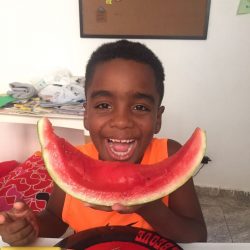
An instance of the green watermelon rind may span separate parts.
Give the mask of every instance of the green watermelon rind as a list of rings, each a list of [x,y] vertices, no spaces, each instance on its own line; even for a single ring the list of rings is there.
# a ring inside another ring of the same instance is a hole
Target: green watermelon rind
[[[42,151],[43,156],[46,167],[50,175],[56,184],[63,190],[67,193],[80,200],[93,204],[98,205],[111,206],[117,203],[127,206],[137,205],[145,203],[159,199],[171,193],[188,181],[192,176],[200,164],[203,157],[205,153],[206,147],[206,133],[198,127],[190,138],[191,141],[195,133],[196,138],[195,142],[199,141],[198,149],[199,149],[195,156],[192,163],[188,169],[185,174],[179,175],[177,179],[174,177],[170,183],[160,185],[158,189],[152,189],[148,188],[147,193],[142,193],[144,192],[143,188],[139,187],[132,190],[127,190],[127,192],[120,194],[119,193],[120,197],[118,197],[116,192],[105,192],[87,189],[86,187],[80,186],[77,184],[75,182],[69,175],[67,177],[65,171],[61,176],[59,171],[55,170],[51,158],[51,152],[47,149],[47,145],[52,142],[46,141],[47,136],[46,138],[45,134],[47,129],[51,129],[50,124],[48,127],[48,122],[47,118],[43,118],[38,121],[38,130],[39,140],[41,145]],[[188,142],[175,154],[162,162],[157,164],[153,164],[154,166],[159,165],[173,157],[180,157],[185,146]],[[92,159],[91,159],[93,161],[97,161]]]

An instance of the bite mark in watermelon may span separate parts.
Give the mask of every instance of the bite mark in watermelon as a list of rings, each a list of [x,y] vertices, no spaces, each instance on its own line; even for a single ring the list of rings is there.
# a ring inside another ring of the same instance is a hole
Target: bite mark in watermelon
[[[81,200],[92,204],[109,206],[118,203],[128,206],[149,202],[163,197],[174,191],[185,183],[193,174],[198,167],[205,153],[206,145],[206,134],[202,129],[196,128],[189,140],[182,146],[180,150],[170,157],[156,164],[145,165],[122,162],[112,162],[97,160],[91,158],[80,151],[64,139],[55,134],[51,122],[46,118],[41,118],[38,122],[38,134],[46,167],[50,175],[56,184],[67,193]]]

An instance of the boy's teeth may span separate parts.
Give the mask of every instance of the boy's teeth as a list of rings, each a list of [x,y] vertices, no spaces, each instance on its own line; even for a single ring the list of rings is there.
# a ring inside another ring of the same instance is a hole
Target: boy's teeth
[[[134,141],[134,140],[129,139],[131,140],[128,139],[126,141],[125,139],[121,140],[115,139],[109,139],[110,142],[119,143],[130,143]]]
[[[110,138],[107,140],[108,144],[108,150],[112,156],[113,159],[118,160],[123,160],[127,159],[131,157],[134,151],[135,145],[135,139],[116,139]]]

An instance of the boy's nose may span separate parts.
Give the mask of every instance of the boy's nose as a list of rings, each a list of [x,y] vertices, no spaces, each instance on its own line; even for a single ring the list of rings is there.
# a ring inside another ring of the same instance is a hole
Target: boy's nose
[[[123,111],[120,110],[114,113],[110,123],[111,128],[112,127],[116,127],[120,129],[129,128],[131,128],[133,126],[133,122],[132,115],[128,112],[123,110]]]

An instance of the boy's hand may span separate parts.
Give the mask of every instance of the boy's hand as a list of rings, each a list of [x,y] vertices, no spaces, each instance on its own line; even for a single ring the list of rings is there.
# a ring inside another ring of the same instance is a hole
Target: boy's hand
[[[143,205],[126,206],[124,206],[120,204],[116,203],[118,204],[114,204],[112,207],[112,210],[115,211],[116,211],[123,214],[127,214],[136,212],[137,210],[143,206]]]
[[[108,212],[115,211],[116,211],[123,214],[127,214],[136,212],[142,205],[130,206],[126,206],[117,203],[112,206],[102,206],[88,203],[84,202],[84,205],[88,207],[90,207],[94,209]]]
[[[31,209],[23,202],[17,202],[13,204],[13,208],[8,211],[2,212],[0,214],[0,234],[3,241],[11,245],[16,245],[20,246],[25,245],[36,239],[38,232],[38,226],[35,215]]]

